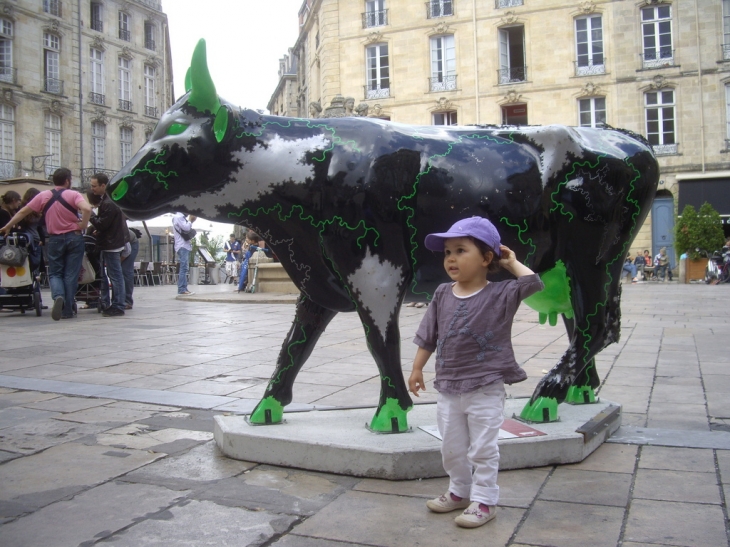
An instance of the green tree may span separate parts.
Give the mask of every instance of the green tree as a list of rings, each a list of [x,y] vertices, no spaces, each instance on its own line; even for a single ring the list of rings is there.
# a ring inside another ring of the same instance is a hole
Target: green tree
[[[215,260],[218,261],[218,255],[223,248],[224,236],[218,236],[210,238],[206,232],[202,232],[191,241],[192,247],[192,251],[190,255],[191,259],[191,263],[194,263],[198,256],[198,248],[205,248]]]
[[[721,248],[725,240],[723,233],[721,218],[718,213],[709,203],[705,202],[698,211],[691,205],[686,205],[681,214],[677,219],[675,225],[675,246],[678,252],[686,252],[690,259],[698,259],[713,251]]]

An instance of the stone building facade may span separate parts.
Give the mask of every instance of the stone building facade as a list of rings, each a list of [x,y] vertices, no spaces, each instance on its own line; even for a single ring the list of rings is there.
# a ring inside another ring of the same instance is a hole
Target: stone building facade
[[[0,4],[0,179],[47,177],[59,166],[71,168],[75,186],[87,182],[91,173],[102,170],[112,176],[142,145],[162,114],[173,102],[172,74],[167,19],[158,0],[3,0]]]
[[[290,116],[310,117],[312,102],[325,109],[336,96],[351,97],[367,105],[367,115],[410,124],[523,124],[608,125],[630,129],[647,137],[653,144],[661,166],[661,182],[651,214],[633,245],[657,253],[660,246],[672,246],[674,214],[687,203],[700,205],[708,199],[730,223],[730,0],[590,0],[571,2],[560,0],[347,0],[304,0],[299,12],[300,34],[290,54],[297,58],[297,83],[289,88]],[[285,90],[280,85],[271,103]]]

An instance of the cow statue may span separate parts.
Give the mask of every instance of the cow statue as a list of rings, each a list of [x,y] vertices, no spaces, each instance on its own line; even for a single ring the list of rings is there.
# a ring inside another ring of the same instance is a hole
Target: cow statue
[[[296,314],[263,397],[249,417],[250,424],[281,423],[284,407],[292,401],[292,384],[323,331],[338,312],[357,312],[362,321],[368,346],[380,372],[380,400],[369,428],[382,433],[407,430],[407,413],[413,406],[401,371],[399,312],[405,298],[428,300],[439,283],[447,280],[440,257],[421,244],[427,232],[443,232],[457,220],[477,214],[490,219],[499,229],[504,243],[545,280],[546,288],[527,302],[552,324],[562,314],[571,344],[563,356],[538,384],[521,417],[538,422],[556,421],[559,402],[590,403],[599,382],[593,357],[620,336],[620,273],[630,244],[646,216],[656,190],[659,168],[648,142],[625,130],[560,127],[479,127],[412,126],[365,118],[303,119],[269,116],[233,106],[218,96],[207,66],[205,41],[199,41],[186,78],[186,93],[162,116],[148,141],[110,183],[110,195],[130,218],[143,219],[174,211],[251,227],[268,243],[301,293],[296,306]]]

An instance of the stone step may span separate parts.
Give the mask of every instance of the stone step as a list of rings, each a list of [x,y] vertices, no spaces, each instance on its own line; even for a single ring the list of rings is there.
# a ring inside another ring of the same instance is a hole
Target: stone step
[[[298,294],[300,292],[292,281],[260,281],[258,283],[258,288],[257,292],[266,293],[294,294]]]

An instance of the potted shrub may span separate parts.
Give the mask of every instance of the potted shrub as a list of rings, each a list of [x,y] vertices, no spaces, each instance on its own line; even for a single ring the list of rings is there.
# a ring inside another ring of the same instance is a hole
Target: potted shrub
[[[675,247],[678,252],[687,254],[686,271],[686,281],[704,278],[708,257],[712,252],[721,248],[725,240],[722,227],[722,222],[718,213],[709,203],[705,202],[698,211],[691,205],[686,205],[675,224]]]

